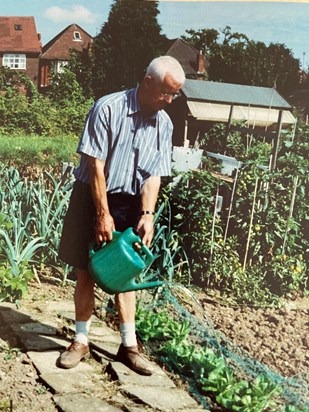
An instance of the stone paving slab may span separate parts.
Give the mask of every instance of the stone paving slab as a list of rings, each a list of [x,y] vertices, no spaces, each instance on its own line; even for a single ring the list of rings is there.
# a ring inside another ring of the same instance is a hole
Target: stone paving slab
[[[193,410],[191,409],[200,410],[204,410],[199,407],[198,403],[184,391],[180,389],[176,388],[164,388],[160,387],[160,389],[156,390],[151,386],[139,386],[131,384],[121,386],[121,390],[125,392],[130,397],[134,397],[139,400],[157,410],[164,412],[181,412],[179,411],[188,412]]]
[[[104,355],[106,355],[109,359],[113,359],[116,355],[118,351],[120,343],[120,339],[118,342],[108,341],[96,341],[92,340],[91,342],[91,346],[98,350],[100,352]]]
[[[170,388],[174,388],[176,387],[174,383],[165,373],[158,365],[152,362],[151,365],[155,372],[150,376],[145,376],[139,375],[127,367],[123,364],[119,362],[111,362],[111,369],[115,378],[118,380],[121,385],[132,385],[157,387]]]
[[[12,328],[19,339],[22,345],[26,351],[44,351],[56,349],[61,349],[66,348],[69,344],[67,340],[63,338],[54,336],[48,336],[37,334],[33,334],[25,332],[20,329],[19,325],[12,325]]]
[[[117,344],[119,346],[121,342],[121,340],[119,332],[114,331],[106,325],[106,324],[102,322],[99,326],[94,326],[92,323],[89,335],[90,340],[113,343]]]
[[[1,303],[0,308],[0,315],[3,320],[3,322],[9,325],[16,323],[22,324],[23,323],[27,323],[33,321],[32,317],[29,314],[17,309],[15,305],[6,303],[8,304]]]
[[[59,394],[70,393],[91,392],[95,393],[97,387],[93,381],[92,383],[93,372],[79,372],[73,369],[73,372],[69,374],[63,373],[44,373],[39,376],[49,387],[51,387],[53,392]]]
[[[19,331],[33,334],[44,335],[52,336],[57,334],[57,323],[50,322],[48,321],[43,323],[36,321],[34,322],[25,323],[21,325],[19,325],[13,324],[11,327],[14,331],[18,333]]]
[[[131,412],[163,411],[168,412],[199,412],[204,409],[185,391],[176,387],[174,383],[157,363],[151,362],[154,372],[151,377],[138,375],[122,364],[113,360],[117,352],[121,341],[119,332],[113,330],[107,326],[105,322],[93,315],[90,337],[91,349],[94,359],[90,363],[82,361],[75,368],[66,370],[58,367],[57,362],[61,352],[70,344],[69,340],[57,335],[64,325],[67,330],[74,332],[74,302],[45,302],[37,303],[27,312],[23,309],[17,309],[14,304],[0,304],[0,316],[6,328],[10,328],[17,340],[23,344],[31,361],[37,370],[40,378],[53,391],[55,404],[63,412],[119,412],[124,410]],[[115,385],[115,392],[109,395],[108,402],[95,397],[99,390],[104,392],[108,388],[102,385],[102,374],[108,373],[110,381],[108,385]]]
[[[109,404],[105,401],[95,398],[90,398],[84,395],[80,394],[67,394],[60,396],[55,396],[54,399],[57,404],[63,412],[122,412],[123,410]]]
[[[78,364],[75,368],[71,369],[65,369],[57,367],[57,361],[61,353],[60,351],[37,352],[31,351],[27,353],[27,354],[40,374],[46,373],[45,374],[51,373],[58,374],[63,374],[64,376],[68,376],[77,372],[85,373],[86,372],[94,372],[94,368],[87,363],[83,361]]]

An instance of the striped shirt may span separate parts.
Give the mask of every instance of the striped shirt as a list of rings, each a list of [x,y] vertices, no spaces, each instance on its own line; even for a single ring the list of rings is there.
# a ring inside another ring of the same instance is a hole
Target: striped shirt
[[[87,155],[105,161],[105,174],[108,193],[140,194],[144,183],[151,176],[167,176],[171,174],[171,156],[173,124],[165,111],[159,111],[149,118],[143,118],[137,97],[137,88],[116,93],[100,98],[92,107],[87,116],[85,126],[77,150],[81,157],[79,166],[74,172],[76,179],[86,183],[90,183],[90,178],[87,163]]]

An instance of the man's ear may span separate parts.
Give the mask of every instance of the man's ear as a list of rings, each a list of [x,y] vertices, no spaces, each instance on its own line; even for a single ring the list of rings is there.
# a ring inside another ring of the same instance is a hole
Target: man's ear
[[[151,76],[147,75],[148,76],[145,76],[144,80],[144,84],[146,89],[149,89],[151,85],[154,80]]]

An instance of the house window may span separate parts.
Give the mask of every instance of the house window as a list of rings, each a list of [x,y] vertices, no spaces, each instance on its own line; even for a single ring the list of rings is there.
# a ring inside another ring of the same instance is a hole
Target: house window
[[[24,54],[4,54],[3,57],[3,66],[7,66],[12,69],[26,69],[26,55]]]
[[[80,41],[81,39],[82,41],[81,36],[81,35],[79,31],[74,31],[73,36],[74,40]]]
[[[14,27],[16,31],[21,31],[22,29],[22,25],[20,24],[15,24]]]
[[[56,73],[62,73],[64,71],[64,67],[68,65],[68,61],[59,61],[55,63],[54,69]]]

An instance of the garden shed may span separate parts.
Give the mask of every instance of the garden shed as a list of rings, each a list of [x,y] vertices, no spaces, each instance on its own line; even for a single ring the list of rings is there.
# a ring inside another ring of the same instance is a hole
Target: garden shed
[[[176,100],[169,111],[174,123],[174,145],[198,148],[198,140],[216,123],[227,123],[227,133],[232,130],[236,130],[247,136],[259,136],[272,145],[272,156],[270,160],[270,169],[275,168],[280,139],[281,130],[296,126],[296,119],[292,113],[292,106],[273,88],[253,86],[187,79],[182,89],[182,98]],[[235,125],[235,121],[241,122],[243,126]]]

